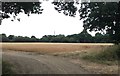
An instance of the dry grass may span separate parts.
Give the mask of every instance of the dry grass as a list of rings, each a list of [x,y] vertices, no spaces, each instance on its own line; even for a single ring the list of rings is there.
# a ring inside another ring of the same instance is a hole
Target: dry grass
[[[80,59],[76,59],[78,60],[74,59],[70,61],[77,64],[79,64],[84,68],[87,70],[89,70],[89,71],[94,73],[97,74],[118,74],[119,71],[118,70],[119,66],[118,68],[118,65],[108,65],[95,63],[88,61],[87,61]]]
[[[68,52],[74,52],[78,51],[76,52],[81,51],[79,52],[85,51],[83,52],[88,51],[95,51],[93,50],[97,51],[96,50],[98,51],[105,48],[110,46],[114,44],[96,43],[98,44],[92,43],[0,43],[1,46],[2,44],[2,48],[3,50],[7,50],[22,51],[28,51],[33,52],[48,53],[53,53]]]

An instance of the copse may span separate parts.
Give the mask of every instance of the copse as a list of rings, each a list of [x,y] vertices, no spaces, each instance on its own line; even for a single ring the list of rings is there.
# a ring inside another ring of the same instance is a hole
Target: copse
[[[14,35],[10,35],[8,36],[9,40],[13,41],[12,40],[16,37]]]
[[[6,34],[0,34],[0,38],[2,39],[0,42],[53,42],[58,43],[56,42],[61,43],[110,43],[114,41],[110,40],[109,35],[105,34],[106,35],[99,34],[101,33],[96,33],[96,35],[95,36],[91,36],[87,31],[83,30],[81,33],[75,34],[70,35],[66,36],[59,34],[61,35],[45,35],[41,38],[37,38],[34,36],[29,37],[25,36],[26,37],[20,36],[16,36],[12,35],[6,36]]]
[[[0,34],[0,41],[3,42],[8,42],[9,40],[9,38],[5,35],[7,34]]]

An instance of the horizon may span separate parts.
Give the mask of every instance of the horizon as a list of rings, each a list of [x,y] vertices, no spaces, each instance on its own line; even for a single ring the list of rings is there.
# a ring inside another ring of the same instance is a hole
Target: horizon
[[[72,17],[66,16],[62,13],[57,13],[59,12],[54,9],[54,5],[52,4],[48,1],[47,2],[43,2],[41,5],[43,9],[44,9],[42,14],[37,15],[35,14],[31,14],[30,16],[24,15],[26,14],[21,13],[16,17],[21,19],[20,22],[16,20],[12,21],[10,20],[14,18],[12,17],[8,19],[4,19],[2,22],[2,23],[0,27],[0,31],[1,29],[0,33],[5,33],[7,35],[14,35],[19,36],[19,35],[23,36],[27,36],[29,37],[34,36],[38,38],[40,38],[45,35],[52,35],[56,34],[54,35],[64,34],[65,36],[73,34],[77,34],[81,32],[83,29],[83,24],[82,20],[78,20],[80,19],[78,11],[76,17]],[[95,34],[95,32],[89,32],[93,37]]]
[[[67,35],[61,34],[55,34],[51,35],[51,36],[64,35],[65,37],[70,35],[74,35],[72,34]],[[30,38],[31,37],[35,35],[28,36],[16,35],[13,36],[17,36],[28,37]],[[6,33],[0,33],[0,34],[4,34],[8,37],[9,36],[14,34],[12,34],[7,35]],[[49,36],[47,35],[43,35],[42,37],[38,37],[34,36],[37,38],[42,38],[44,36]],[[89,33],[93,38],[95,35],[92,35]],[[80,34],[82,31],[79,33],[74,33],[76,34]]]

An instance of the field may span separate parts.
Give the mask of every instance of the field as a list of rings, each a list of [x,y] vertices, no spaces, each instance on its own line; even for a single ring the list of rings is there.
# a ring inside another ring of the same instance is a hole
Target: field
[[[98,53],[105,50],[105,49],[109,48],[113,46],[113,44],[101,43],[0,43],[1,47],[2,45],[2,49],[3,51],[7,50],[11,50],[25,52],[34,52],[40,54],[48,54],[56,56],[72,58],[71,62],[72,61],[74,63],[80,64],[82,67],[88,70],[98,73],[107,74],[105,73],[110,74],[108,73],[112,74],[116,74],[118,71],[118,65],[114,64],[111,64],[111,62],[107,64],[95,63],[89,61],[83,60],[85,59],[81,59],[79,58],[86,55],[90,55],[89,54],[94,52],[97,53]]]
[[[84,51],[84,52],[91,51],[101,51],[99,50],[104,49],[108,47],[113,45],[114,44],[99,43],[0,43],[1,46],[2,44],[2,48],[3,50],[7,50],[22,51],[28,51],[33,52],[48,53],[55,53],[70,52],[78,52],[81,51],[79,52]]]

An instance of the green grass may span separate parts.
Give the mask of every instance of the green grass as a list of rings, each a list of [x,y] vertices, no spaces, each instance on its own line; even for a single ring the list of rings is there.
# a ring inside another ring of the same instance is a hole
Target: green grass
[[[3,61],[2,64],[2,72],[3,76],[5,74],[14,74],[14,72],[12,70],[12,66],[14,66],[9,63],[5,61]]]
[[[119,59],[120,59],[120,55],[119,57],[120,53],[120,46],[116,45],[112,46],[111,46],[106,49],[105,49],[100,52],[94,52],[87,55],[84,55],[82,58],[82,59],[87,60],[94,62],[102,63],[110,65],[113,63],[117,64]]]

